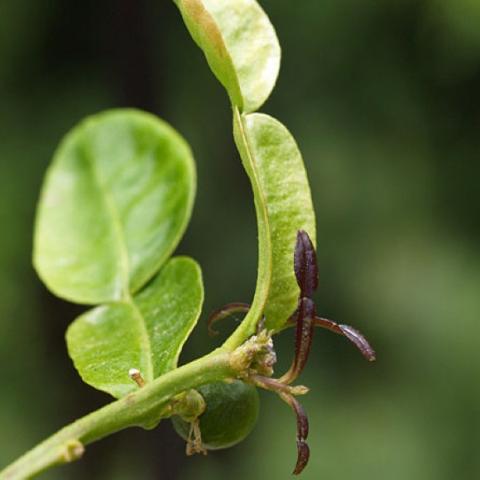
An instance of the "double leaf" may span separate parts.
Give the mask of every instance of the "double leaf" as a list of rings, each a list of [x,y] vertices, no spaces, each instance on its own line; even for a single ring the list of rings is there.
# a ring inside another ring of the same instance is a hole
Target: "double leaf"
[[[71,356],[84,381],[118,398],[137,388],[128,375],[130,368],[138,369],[147,383],[175,367],[182,347],[198,319],[203,301],[203,288],[200,267],[189,257],[175,257],[166,263],[157,276],[140,292],[130,300],[110,304],[98,307],[86,313],[73,322],[67,332],[67,345]]]
[[[175,366],[181,348],[198,318],[203,298],[203,290],[200,269],[193,260],[181,257],[165,263],[179,242],[191,215],[195,189],[195,169],[189,146],[169,125],[152,115],[134,110],[112,110],[88,118],[70,132],[61,143],[46,177],[38,208],[34,244],[34,263],[40,276],[48,287],[59,296],[75,302],[95,305],[104,304],[79,317],[68,330],[67,339],[69,351],[79,372],[86,382],[115,396],[122,396],[136,386],[127,375],[130,368],[139,368],[145,380],[149,381]]]

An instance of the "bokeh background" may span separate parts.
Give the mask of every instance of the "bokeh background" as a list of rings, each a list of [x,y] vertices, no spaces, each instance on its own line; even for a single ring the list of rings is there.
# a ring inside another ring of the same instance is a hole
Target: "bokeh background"
[[[277,30],[283,49],[283,64],[277,87],[263,110],[285,122],[299,142],[309,173],[318,220],[318,252],[321,274],[318,308],[323,315],[359,327],[369,338],[378,351],[378,362],[370,366],[344,339],[318,330],[311,360],[300,381],[313,389],[303,402],[310,416],[312,457],[303,479],[380,480],[470,480],[480,477],[480,218],[480,2],[476,0],[304,0],[300,2],[264,0],[263,4]],[[83,116],[114,106],[140,107],[160,115],[176,127],[192,144],[198,167],[198,195],[192,223],[178,251],[196,257],[203,267],[206,287],[206,312],[228,301],[250,301],[256,278],[256,228],[250,188],[231,139],[231,119],[227,96],[208,69],[202,55],[190,39],[172,2],[167,0],[0,0],[0,465],[4,465],[66,423],[110,401],[107,396],[81,383],[67,355],[63,335],[68,324],[82,309],[55,299],[42,285],[31,267],[32,230],[34,212],[42,177],[58,141]],[[165,420],[156,431],[128,430],[89,447],[83,461],[43,474],[44,479],[191,480],[288,478],[295,462],[295,420],[289,409],[272,394],[262,394],[262,416],[254,433],[241,446],[205,457],[185,458],[183,444]],[[205,313],[184,353],[183,361],[208,351],[219,342],[206,336]],[[277,340],[281,369],[289,364],[294,340],[290,331]]]

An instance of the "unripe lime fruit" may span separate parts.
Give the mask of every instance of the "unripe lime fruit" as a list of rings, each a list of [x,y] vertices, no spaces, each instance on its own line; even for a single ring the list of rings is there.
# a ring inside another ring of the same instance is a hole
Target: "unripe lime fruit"
[[[203,397],[207,406],[204,412],[199,418],[199,425],[201,433],[202,445],[206,450],[214,450],[228,448],[242,441],[253,429],[257,420],[259,411],[259,396],[255,387],[240,381],[236,380],[230,383],[220,382],[206,384],[196,389]],[[190,430],[190,423],[175,415],[172,420],[175,429],[181,437],[187,440]]]

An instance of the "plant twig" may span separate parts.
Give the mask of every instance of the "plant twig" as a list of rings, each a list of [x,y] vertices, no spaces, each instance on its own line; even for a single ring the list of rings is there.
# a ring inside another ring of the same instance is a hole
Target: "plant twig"
[[[38,445],[0,472],[0,480],[19,480],[29,478],[53,466],[74,461],[82,456],[85,446],[118,431],[135,426],[154,428],[162,418],[169,416],[165,406],[174,395],[199,385],[237,376],[239,372],[230,364],[230,353],[220,349],[203,357],[169,372],[134,392],[68,425]]]

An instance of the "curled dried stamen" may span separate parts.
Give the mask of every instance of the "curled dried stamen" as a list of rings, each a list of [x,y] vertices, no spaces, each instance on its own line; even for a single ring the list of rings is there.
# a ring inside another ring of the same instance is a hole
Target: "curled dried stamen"
[[[313,339],[315,315],[315,307],[314,303],[310,298],[302,297],[299,302],[299,306],[295,315],[296,319],[296,331],[295,356],[291,366],[287,373],[280,378],[280,382],[287,384],[292,383],[301,373],[308,359]]]
[[[250,378],[253,383],[258,386],[265,389],[276,392],[292,409],[296,416],[297,433],[296,437],[297,451],[297,462],[293,474],[297,475],[302,472],[309,460],[310,452],[308,445],[306,441],[309,431],[309,425],[308,418],[304,409],[294,395],[307,393],[308,389],[304,387],[292,387],[283,383],[279,380],[258,375],[252,375]]]
[[[304,409],[298,400],[293,395],[281,392],[283,393],[279,393],[280,397],[292,408],[295,413],[297,422],[297,462],[293,474],[297,475],[301,473],[306,466],[309,460],[310,452],[308,445],[306,441],[309,431],[309,427],[308,418]]]
[[[294,471],[292,472],[295,476],[301,473],[308,463],[310,455],[310,450],[308,445],[305,441],[297,440],[297,462]]]
[[[322,327],[333,332],[344,336],[353,343],[367,360],[371,362],[376,360],[376,354],[375,352],[366,339],[359,331],[348,325],[339,324],[328,319],[317,317],[315,317],[314,325]]]
[[[245,303],[237,302],[227,304],[216,310],[212,312],[207,321],[208,331],[210,336],[214,336],[219,334],[219,332],[213,329],[212,326],[219,321],[235,313],[246,313],[250,310],[250,305]]]
[[[294,254],[294,269],[298,285],[300,287],[301,297],[312,297],[312,296],[318,285],[318,272],[316,254],[312,241],[306,232],[300,229],[297,233],[297,239]]]
[[[339,324],[329,319],[323,318],[316,316],[314,320],[314,326],[323,328],[340,335],[344,336],[354,344],[368,361],[372,362],[376,360],[376,353],[362,333],[349,325]],[[298,318],[298,309],[290,318],[287,323],[287,326],[296,326]]]
[[[355,344],[362,354],[367,360],[371,362],[376,360],[376,353],[370,345],[364,336],[357,330],[350,326],[346,325],[338,325],[345,337]]]

